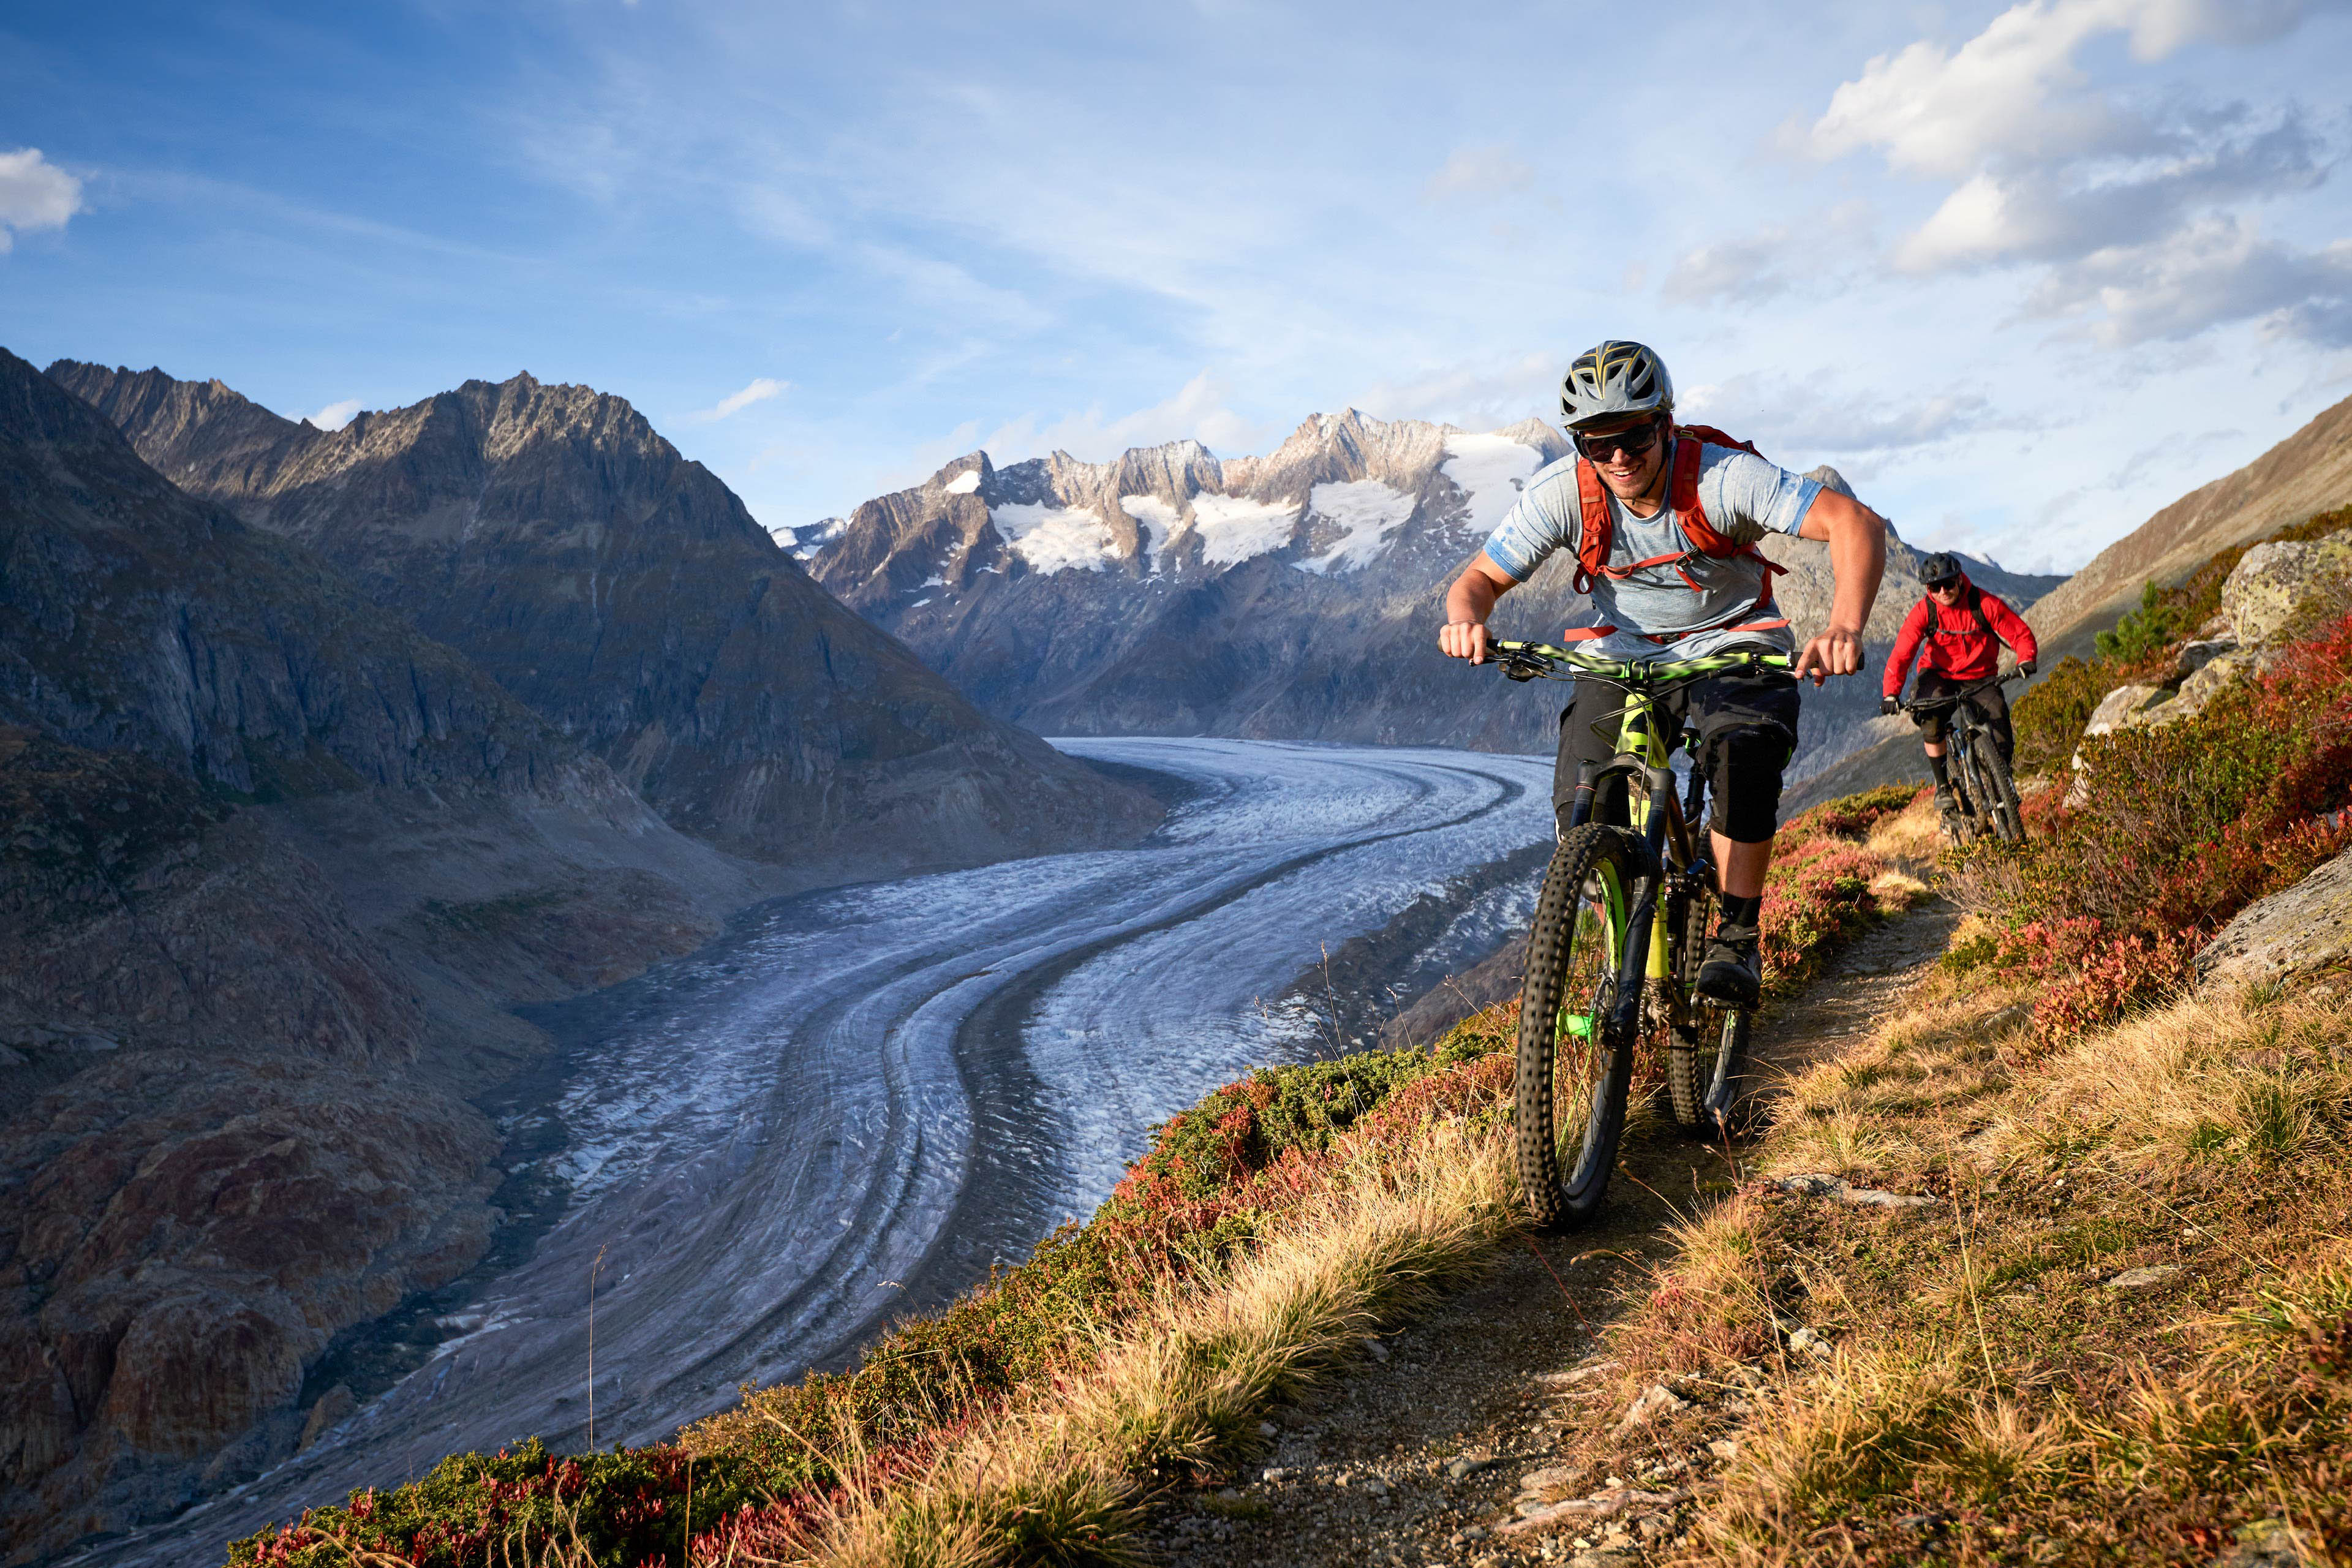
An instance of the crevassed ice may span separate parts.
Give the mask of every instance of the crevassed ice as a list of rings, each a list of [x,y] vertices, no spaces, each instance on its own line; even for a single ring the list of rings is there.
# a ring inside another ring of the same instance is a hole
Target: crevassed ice
[[[1013,503],[991,509],[991,521],[1011,548],[1036,571],[1046,575],[1067,570],[1101,571],[1112,561],[1113,539],[1107,523],[1092,510],[1059,509],[1045,503]]]
[[[1312,513],[1342,530],[1340,536],[1317,556],[1293,563],[1304,571],[1323,574],[1352,570],[1369,564],[1385,547],[1391,535],[1410,518],[1416,503],[1414,496],[1374,479],[1318,484],[1309,494]]]
[[[947,482],[943,489],[949,494],[971,494],[977,490],[981,483],[981,475],[978,468],[967,470]]]
[[[1150,557],[1152,573],[1156,575],[1160,569],[1161,551],[1178,526],[1178,511],[1174,505],[1159,497],[1146,494],[1121,496],[1118,503],[1126,514],[1136,521],[1142,531],[1144,552]]]
[[[1462,528],[1481,535],[1490,533],[1501,521],[1517,498],[1520,484],[1533,475],[1541,464],[1540,452],[1505,435],[1454,433],[1446,437],[1447,458],[1440,470],[1469,494],[1469,505]]]
[[[1193,528],[1202,540],[1203,563],[1213,565],[1232,565],[1289,542],[1298,515],[1296,504],[1202,493],[1192,499]]]

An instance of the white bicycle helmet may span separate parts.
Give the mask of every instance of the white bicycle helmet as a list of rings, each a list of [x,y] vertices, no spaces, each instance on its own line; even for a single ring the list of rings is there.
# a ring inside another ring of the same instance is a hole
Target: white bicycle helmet
[[[1674,402],[1673,385],[1666,368],[1655,352],[1642,343],[1611,339],[1576,357],[1561,383],[1559,402],[1562,416],[1569,427],[1631,414],[1670,411]]]

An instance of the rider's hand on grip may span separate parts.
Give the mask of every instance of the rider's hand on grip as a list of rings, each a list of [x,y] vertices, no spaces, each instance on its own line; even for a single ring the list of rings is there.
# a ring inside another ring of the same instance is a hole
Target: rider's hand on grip
[[[1475,621],[1450,622],[1440,632],[1440,647],[1446,656],[1469,659],[1474,664],[1485,662],[1488,649],[1487,627],[1482,623]]]
[[[1893,695],[1886,695],[1882,697],[1881,711],[1883,716],[1892,716],[1899,711],[1900,706],[1898,698]]]
[[[1862,668],[1863,650],[1859,636],[1852,631],[1832,628],[1810,639],[1797,658],[1792,672],[1801,677],[1810,674],[1816,687],[1822,685],[1829,675],[1853,675]]]

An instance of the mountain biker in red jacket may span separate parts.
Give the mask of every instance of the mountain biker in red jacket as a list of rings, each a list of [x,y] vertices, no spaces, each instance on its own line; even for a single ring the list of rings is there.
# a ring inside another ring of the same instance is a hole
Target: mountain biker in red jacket
[[[1937,551],[1924,559],[1919,572],[1926,595],[1905,619],[1885,669],[1881,711],[1890,715],[1898,710],[1900,691],[1915,653],[1922,650],[1915,701],[1947,697],[1995,675],[2004,642],[2017,653],[2022,672],[2033,673],[2039,652],[2031,628],[2002,600],[1974,586],[1953,554]],[[1945,740],[1949,708],[1916,716],[1934,777],[1939,811],[1956,809],[1948,776]],[[1998,683],[1979,689],[1964,700],[1993,733],[2004,765],[2012,762],[2013,736],[2008,705]]]

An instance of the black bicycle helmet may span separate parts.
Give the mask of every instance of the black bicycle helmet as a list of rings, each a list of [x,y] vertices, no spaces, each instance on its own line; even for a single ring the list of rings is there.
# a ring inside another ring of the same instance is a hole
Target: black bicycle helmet
[[[1933,587],[1956,581],[1962,575],[1962,569],[1957,556],[1948,552],[1935,552],[1921,560],[1918,574],[1922,587]]]
[[[1673,385],[1665,366],[1654,351],[1638,342],[1610,339],[1575,358],[1562,380],[1559,400],[1562,417],[1570,427],[1627,415],[1671,411],[1674,402]]]

